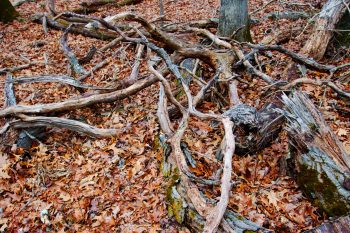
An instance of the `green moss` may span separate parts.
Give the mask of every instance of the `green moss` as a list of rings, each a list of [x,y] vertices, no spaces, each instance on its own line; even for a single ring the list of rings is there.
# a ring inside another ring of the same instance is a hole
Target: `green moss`
[[[323,173],[320,174],[319,172],[303,164],[299,164],[300,171],[297,177],[297,182],[302,190],[312,201],[313,205],[317,206],[329,216],[340,216],[348,214],[350,212],[350,208],[349,204],[345,198],[340,194],[337,188],[329,178]]]

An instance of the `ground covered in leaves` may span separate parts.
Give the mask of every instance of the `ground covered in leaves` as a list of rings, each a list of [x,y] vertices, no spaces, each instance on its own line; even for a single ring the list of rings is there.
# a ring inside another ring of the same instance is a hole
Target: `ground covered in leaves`
[[[100,104],[92,107],[65,113],[64,117],[83,121],[102,128],[115,128],[120,129],[115,137],[107,139],[94,139],[62,129],[50,129],[44,138],[37,141],[30,153],[24,153],[16,148],[14,141],[17,135],[15,131],[8,132],[1,140],[0,165],[0,231],[15,232],[53,231],[64,232],[161,232],[171,232],[188,231],[181,227],[167,214],[166,195],[167,180],[163,178],[160,167],[163,153],[157,139],[159,128],[156,115],[158,90],[158,85],[154,85],[133,96],[111,104]],[[268,148],[255,154],[234,157],[233,168],[234,185],[232,189],[229,208],[257,223],[278,232],[298,232],[319,225],[325,218],[304,198],[293,180],[279,171],[279,158],[287,155],[286,137],[283,132],[280,138]],[[0,68],[11,67],[33,62],[38,62],[24,70],[13,73],[14,77],[48,74],[73,74],[58,42],[62,32],[50,29],[46,35],[42,26],[30,21],[30,16],[39,12],[45,12],[45,1],[32,1],[24,4],[18,8],[21,16],[13,23],[0,25]],[[255,0],[250,2],[250,9],[257,22],[252,25],[253,38],[256,43],[282,29],[292,32],[282,45],[296,52],[300,49],[308,35],[307,19],[290,20],[265,17],[272,12],[293,11],[304,11],[311,16],[318,12],[324,2],[316,0],[294,1],[276,1],[261,9],[269,1]],[[221,141],[223,130],[210,123],[192,118],[184,139],[195,159],[201,162],[192,171],[198,176],[215,177],[212,171],[221,165],[215,163],[215,153]],[[97,53],[91,61],[83,67],[88,70],[106,57],[114,56],[104,68],[95,72],[85,82],[100,86],[110,86],[129,75],[135,59],[135,46],[127,43],[122,43],[107,51]],[[313,96],[315,102],[349,151],[350,124],[348,120],[349,104],[334,97],[331,91],[321,87],[303,86],[303,90]],[[214,0],[191,1],[187,0],[176,1],[164,0],[166,24],[217,17],[219,3]],[[79,91],[69,86],[51,83],[47,84],[14,85],[18,104],[51,103],[80,95]],[[239,93],[242,101],[256,107],[261,106],[268,97],[265,83],[243,74],[239,87]],[[151,20],[159,16],[159,3],[155,0],[145,0],[136,5],[118,8],[103,6],[94,15],[107,16],[126,11],[133,11]],[[259,58],[261,65],[266,73],[277,80],[291,60],[282,55],[274,54],[274,59]],[[83,57],[92,45],[99,48],[108,42],[69,34],[69,44],[78,57]],[[329,48],[324,62],[335,64],[350,62],[349,50]],[[58,0],[56,8],[58,12],[67,11],[79,7],[79,1]],[[204,111],[210,109],[225,110],[214,102],[205,102],[199,108]],[[308,71],[304,76],[315,79],[325,79],[326,75]],[[213,198],[220,196],[220,191],[218,186],[205,194]],[[140,78],[149,76],[145,63],[141,63]],[[199,39],[180,34],[180,37],[195,41]],[[4,86],[5,75],[1,73],[1,92]],[[349,90],[349,78],[344,85],[344,89]],[[6,119],[0,119],[3,125]]]

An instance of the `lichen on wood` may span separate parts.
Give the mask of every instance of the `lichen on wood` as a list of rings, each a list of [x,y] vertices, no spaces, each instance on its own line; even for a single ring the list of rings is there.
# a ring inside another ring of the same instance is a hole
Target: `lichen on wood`
[[[285,94],[282,98],[285,105],[284,115],[287,119],[287,128],[290,145],[290,158],[288,161],[291,175],[295,178],[305,195],[309,197],[315,206],[317,206],[325,213],[329,216],[341,216],[350,213],[350,191],[346,184],[350,178],[349,168],[350,158],[347,154],[335,135],[331,130],[320,113],[306,95],[296,91],[289,99]]]

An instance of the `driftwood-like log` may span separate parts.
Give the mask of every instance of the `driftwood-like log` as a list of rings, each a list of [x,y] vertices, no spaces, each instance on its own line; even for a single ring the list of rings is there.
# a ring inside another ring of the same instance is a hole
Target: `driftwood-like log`
[[[323,7],[316,20],[314,27],[314,31],[309,38],[309,39],[304,46],[301,51],[306,55],[318,60],[322,58],[327,48],[328,44],[330,40],[333,35],[333,32],[338,22],[343,15],[346,9],[345,4],[349,4],[350,0],[328,0],[326,4]]]
[[[337,138],[325,121],[321,114],[306,95],[296,91],[289,99],[286,95],[282,96],[283,102],[285,106],[284,114],[287,119],[287,128],[290,145],[290,154],[291,158],[288,161],[291,175],[295,178],[299,186],[307,197],[308,196],[314,205],[318,207],[329,216],[342,216],[350,213],[350,158]]]

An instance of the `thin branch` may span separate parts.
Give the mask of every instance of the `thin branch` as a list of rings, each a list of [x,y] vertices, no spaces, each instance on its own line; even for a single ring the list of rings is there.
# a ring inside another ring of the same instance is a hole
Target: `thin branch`
[[[318,63],[318,62],[303,55],[301,55],[286,49],[283,47],[279,45],[257,45],[249,43],[243,43],[246,44],[250,47],[261,51],[269,51],[267,50],[273,51],[277,51],[289,56],[290,57],[295,61],[304,65],[308,67],[319,71],[328,72],[329,72],[336,67],[332,65],[325,65]]]
[[[86,74],[87,72],[79,63],[78,59],[77,58],[70,47],[68,46],[67,41],[69,30],[71,29],[72,25],[72,23],[65,31],[61,37],[60,40],[60,44],[63,51],[65,55],[69,61],[72,67],[77,74]]]
[[[320,86],[324,85],[329,87],[338,94],[343,97],[350,99],[350,92],[347,92],[342,90],[332,82],[327,80],[314,80],[307,78],[299,78],[288,84],[284,86],[283,85],[283,89],[287,90],[299,84],[309,84],[313,85]]]

